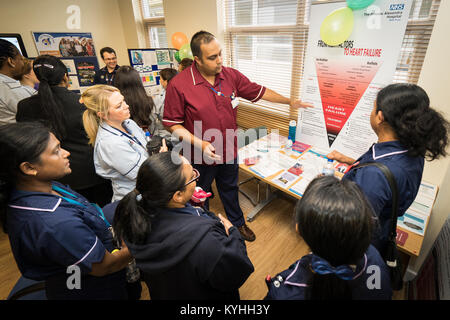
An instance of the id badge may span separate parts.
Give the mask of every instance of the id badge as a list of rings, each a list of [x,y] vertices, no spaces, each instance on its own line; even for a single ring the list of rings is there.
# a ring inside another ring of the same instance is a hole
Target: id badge
[[[233,99],[231,102],[232,108],[235,109],[239,104],[239,100],[237,99]]]

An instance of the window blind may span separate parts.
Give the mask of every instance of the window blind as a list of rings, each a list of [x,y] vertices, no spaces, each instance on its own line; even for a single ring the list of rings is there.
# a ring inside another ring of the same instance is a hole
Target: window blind
[[[311,0],[216,0],[224,13],[223,22],[225,27],[223,48],[224,64],[237,69],[251,80],[267,87],[287,97],[300,98],[301,90],[301,81],[303,77],[303,65],[307,46]],[[439,8],[440,0],[414,0],[400,54],[393,82],[404,82],[417,83],[425,56],[436,16]],[[286,105],[272,103],[261,100],[254,104],[242,99],[238,111],[238,125],[243,128],[255,127],[264,125],[271,129],[278,129],[280,134],[287,135],[289,119],[297,120],[297,111]],[[324,0],[320,2],[337,2]]]
[[[157,48],[161,48],[168,47],[168,42],[166,32],[164,15],[163,0],[139,0],[139,4],[140,8],[146,36],[147,47]]]

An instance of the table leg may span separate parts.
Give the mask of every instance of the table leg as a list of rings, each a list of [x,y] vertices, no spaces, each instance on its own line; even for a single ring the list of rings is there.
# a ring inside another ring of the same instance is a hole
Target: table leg
[[[266,191],[266,196],[265,200],[261,202],[261,201],[255,206],[249,214],[247,214],[247,220],[248,222],[252,222],[257,214],[268,204],[276,198],[277,198],[277,196],[275,192],[271,192],[270,190],[270,186],[268,185],[267,184]]]

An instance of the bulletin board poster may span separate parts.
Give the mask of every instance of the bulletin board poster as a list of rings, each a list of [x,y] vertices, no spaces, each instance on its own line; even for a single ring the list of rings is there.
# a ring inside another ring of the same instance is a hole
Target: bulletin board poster
[[[67,66],[69,78],[69,89],[78,92],[82,92],[88,87],[94,84],[95,71],[99,69],[99,66],[95,51],[94,43],[91,33],[66,33],[44,32],[32,32],[33,37],[39,55],[47,54],[59,57],[63,63]]]
[[[178,68],[178,63],[176,60],[175,55],[176,49],[168,48],[162,48],[158,49],[128,49],[130,64],[134,69],[138,71],[145,89],[148,95],[153,96],[158,95],[161,91],[159,71],[166,68]]]
[[[353,158],[357,158],[367,151],[377,138],[370,125],[370,117],[376,96],[380,89],[392,83],[410,11],[412,2],[407,0],[375,0],[368,8],[353,10],[354,20],[353,31],[347,40],[336,46],[329,46],[321,40],[320,32],[321,24],[328,15],[335,10],[346,6],[346,2],[316,3],[311,4],[309,36],[304,66],[304,76],[302,84],[302,100],[315,106],[299,112],[296,140],[328,151],[335,150]]]

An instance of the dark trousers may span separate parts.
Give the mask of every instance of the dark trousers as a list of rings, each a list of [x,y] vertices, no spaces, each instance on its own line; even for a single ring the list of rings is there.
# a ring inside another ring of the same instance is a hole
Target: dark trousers
[[[239,204],[238,189],[239,191],[238,182],[238,178],[239,166],[236,162],[231,164],[209,165],[193,165],[193,167],[199,171],[200,175],[197,185],[207,192],[211,192],[211,186],[213,181],[215,180],[219,195],[223,204],[227,217],[234,226],[239,227],[246,223],[241,209]],[[208,200],[205,203],[205,208],[209,210],[209,205]]]

